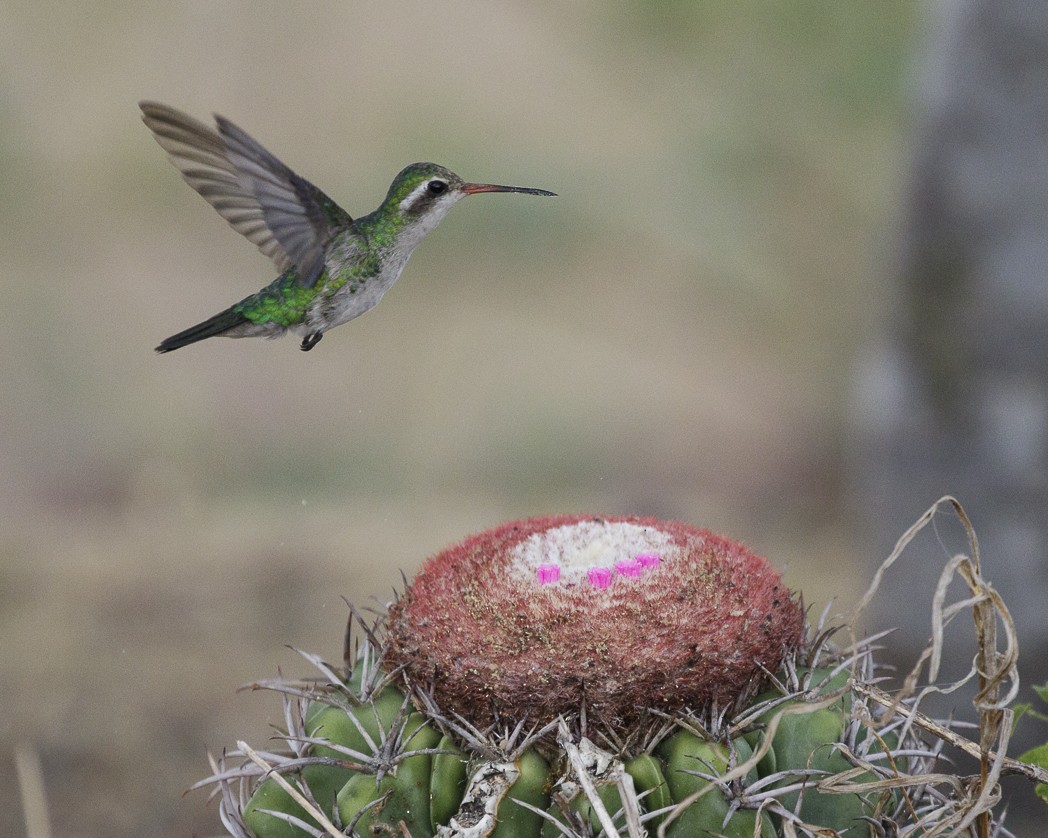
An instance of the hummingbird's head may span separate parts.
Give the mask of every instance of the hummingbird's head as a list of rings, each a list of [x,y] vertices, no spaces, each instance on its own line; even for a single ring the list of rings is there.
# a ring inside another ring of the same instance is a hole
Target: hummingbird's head
[[[456,174],[441,166],[431,163],[414,163],[404,168],[394,179],[386,199],[386,205],[394,210],[410,224],[418,225],[424,234],[435,227],[453,205],[467,195],[485,192],[514,192],[550,196],[556,194],[544,190],[529,188],[466,182]]]

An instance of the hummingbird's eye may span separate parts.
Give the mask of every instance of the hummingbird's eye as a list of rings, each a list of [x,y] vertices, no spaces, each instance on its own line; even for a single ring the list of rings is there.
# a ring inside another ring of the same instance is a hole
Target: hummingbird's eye
[[[435,195],[439,195],[443,193],[447,190],[448,186],[446,182],[439,180],[430,180],[427,185],[429,192]]]

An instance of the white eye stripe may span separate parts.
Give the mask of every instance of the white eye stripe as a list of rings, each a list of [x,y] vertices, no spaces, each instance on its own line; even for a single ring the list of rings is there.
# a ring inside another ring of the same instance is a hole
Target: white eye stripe
[[[432,178],[421,183],[417,186],[400,202],[399,207],[402,211],[407,211],[418,204],[424,197],[432,199],[441,197],[448,192],[446,188],[443,193],[434,193],[429,190],[430,183],[436,181],[447,185],[445,180],[437,178]]]

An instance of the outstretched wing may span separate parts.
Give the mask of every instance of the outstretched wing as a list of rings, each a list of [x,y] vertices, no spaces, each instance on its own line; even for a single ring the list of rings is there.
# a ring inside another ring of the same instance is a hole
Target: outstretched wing
[[[171,107],[144,100],[140,104],[144,121],[189,185],[208,201],[231,226],[250,240],[283,271],[295,266],[301,286],[311,287],[324,268],[325,247],[335,233],[353,225],[353,219],[318,188],[296,174],[237,126],[220,116],[216,116],[218,131]]]

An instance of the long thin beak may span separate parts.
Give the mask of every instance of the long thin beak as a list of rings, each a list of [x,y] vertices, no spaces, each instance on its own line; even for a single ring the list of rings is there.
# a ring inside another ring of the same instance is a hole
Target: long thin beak
[[[470,183],[462,184],[461,191],[467,195],[476,193],[495,192],[512,192],[543,196],[556,196],[556,193],[540,189],[490,184]]]

